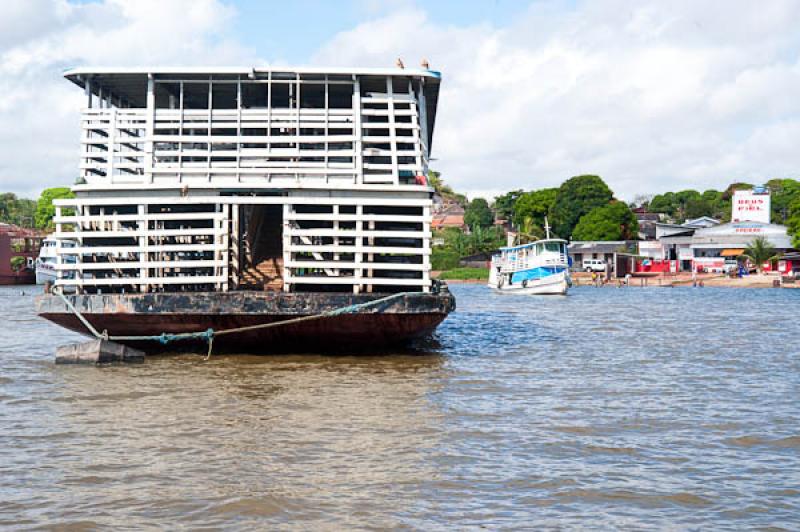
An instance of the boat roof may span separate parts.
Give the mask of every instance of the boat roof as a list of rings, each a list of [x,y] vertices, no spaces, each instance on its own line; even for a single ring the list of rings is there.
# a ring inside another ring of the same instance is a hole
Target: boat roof
[[[98,95],[102,89],[106,94],[111,93],[127,101],[132,107],[145,108],[148,77],[205,81],[211,76],[220,81],[240,79],[243,75],[253,79],[262,78],[270,74],[275,74],[287,81],[287,75],[312,76],[388,76],[420,78],[424,80],[428,133],[428,152],[432,152],[432,142],[442,73],[438,71],[421,68],[396,68],[342,67],[238,66],[141,66],[137,67],[87,66],[67,69],[64,73],[65,78],[82,88],[86,87],[86,81],[91,79],[91,89],[93,94]]]
[[[323,67],[303,66],[299,67],[283,66],[258,66],[254,67],[240,66],[141,66],[135,67],[96,66],[92,67],[75,67],[65,70],[64,75],[69,79],[80,76],[89,76],[107,74],[180,74],[235,74],[248,75],[252,73],[267,73],[271,72],[282,73],[348,75],[405,76],[416,76],[437,79],[441,79],[441,72],[429,69],[415,68],[400,68],[340,67]]]
[[[558,239],[552,238],[550,239],[542,239],[537,241],[522,245],[509,247],[504,247],[498,248],[502,251],[511,251],[518,250],[531,247],[534,245],[542,243],[550,242],[569,243],[563,239]]]

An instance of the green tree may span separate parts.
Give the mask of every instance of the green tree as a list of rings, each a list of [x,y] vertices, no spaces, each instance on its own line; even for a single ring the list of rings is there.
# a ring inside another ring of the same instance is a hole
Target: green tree
[[[461,230],[454,228],[449,228],[444,232],[445,248],[456,253],[459,258],[470,254],[469,250],[470,244],[468,236]]]
[[[523,219],[518,228],[519,242],[521,244],[529,243],[543,238],[545,235],[540,225],[537,224],[531,216],[528,216]]]
[[[529,217],[532,223],[540,227],[544,226],[544,219],[553,205],[558,192],[558,188],[549,188],[523,193],[516,203],[514,210],[514,219],[516,224],[520,225]]]
[[[769,262],[778,258],[778,256],[775,249],[766,237],[762,236],[759,236],[754,238],[745,250],[742,256],[750,260],[755,266],[760,274],[764,263]]]
[[[476,225],[473,231],[468,237],[468,254],[487,253],[495,250],[503,244],[503,237],[502,230],[497,230],[500,228],[490,227],[486,228],[479,225]]]
[[[788,210],[788,217],[786,223],[789,234],[793,236],[793,246],[796,248],[800,248],[800,196],[793,201]]]
[[[705,216],[713,217],[714,213],[714,207],[712,203],[701,197],[692,198],[687,201],[685,207],[685,215],[687,219],[693,219]]]
[[[582,175],[570,178],[561,185],[558,190],[552,206],[549,211],[549,220],[553,227],[554,233],[562,238],[569,238],[581,217],[598,207],[608,204],[613,195],[610,189],[600,177],[595,175]]]
[[[601,241],[628,240],[636,239],[638,231],[638,225],[635,215],[625,203],[620,201],[614,201],[606,205],[598,207],[581,217],[572,235],[575,240]]]
[[[486,200],[482,198],[476,198],[470,202],[465,211],[464,218],[465,223],[472,231],[477,227],[489,227],[493,225],[494,220],[494,216]]]
[[[800,197],[800,181],[792,179],[772,179],[766,183],[766,187],[770,190],[771,196],[771,222],[776,223],[783,224],[788,221],[790,208],[796,199]]]
[[[14,193],[4,193],[0,195],[0,222],[8,223],[25,227],[33,227],[35,204],[33,200],[18,198]]]
[[[493,208],[498,218],[506,220],[510,220],[514,214],[515,210],[515,205],[518,200],[524,193],[521,189],[517,189],[500,196],[495,197],[493,205]]]
[[[674,216],[675,208],[674,192],[665,192],[667,193],[655,195],[649,203],[648,208],[651,212],[660,213],[664,214],[668,216]]]
[[[687,220],[704,216],[709,216],[717,218],[721,216],[720,202],[723,194],[715,190],[708,190],[702,193],[692,189],[675,192],[667,192],[663,194],[656,195],[650,203],[649,208],[650,212],[656,212],[665,214],[676,222],[681,223]],[[731,205],[728,201],[728,210]]]
[[[753,188],[753,184],[744,182],[734,182],[729,185],[722,193],[723,198],[728,200],[732,199],[733,195],[736,190],[747,190]]]
[[[458,253],[450,249],[445,249],[437,247],[432,249],[431,256],[431,268],[438,271],[449,270],[458,267],[459,257]]]
[[[46,188],[42,193],[37,203],[35,214],[36,228],[45,229],[52,227],[52,219],[55,214],[55,207],[52,202],[57,199],[74,198],[74,195],[69,188],[66,187]]]

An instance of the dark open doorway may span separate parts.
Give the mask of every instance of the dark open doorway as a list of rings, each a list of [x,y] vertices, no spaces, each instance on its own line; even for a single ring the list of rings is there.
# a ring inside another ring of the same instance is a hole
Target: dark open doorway
[[[240,214],[240,254],[241,273],[238,289],[245,290],[283,290],[283,236],[282,232],[283,220],[282,205],[246,205],[241,207]]]

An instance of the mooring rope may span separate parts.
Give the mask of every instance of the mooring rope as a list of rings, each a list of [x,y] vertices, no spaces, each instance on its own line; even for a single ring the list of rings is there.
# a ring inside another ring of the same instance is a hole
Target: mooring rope
[[[252,325],[215,331],[213,327],[201,332],[177,333],[168,333],[164,332],[159,335],[108,335],[106,331],[99,333],[75,307],[61,291],[57,291],[57,293],[67,306],[96,338],[112,341],[159,341],[163,346],[175,341],[204,339],[208,345],[207,360],[211,357],[214,337],[227,335],[288,325],[330,317],[353,313],[412,294],[417,294],[417,292],[401,292],[363,303],[350,305],[318,314],[274,322]]]

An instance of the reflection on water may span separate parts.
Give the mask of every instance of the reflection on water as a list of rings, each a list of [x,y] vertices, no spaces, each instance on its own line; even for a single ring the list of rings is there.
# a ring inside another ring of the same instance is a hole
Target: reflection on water
[[[0,525],[85,527],[118,525],[248,528],[272,525],[330,529],[373,527],[439,528],[519,525],[625,527],[796,527],[800,522],[799,361],[794,347],[799,330],[788,309],[797,308],[800,291],[699,289],[575,289],[567,299],[493,295],[479,286],[454,286],[460,309],[442,325],[435,339],[405,353],[364,357],[298,355],[273,357],[176,355],[151,358],[143,365],[95,367],[53,366],[53,347],[77,337],[35,318],[30,296],[17,297],[18,289],[0,289],[0,313],[6,326],[0,331]]]

